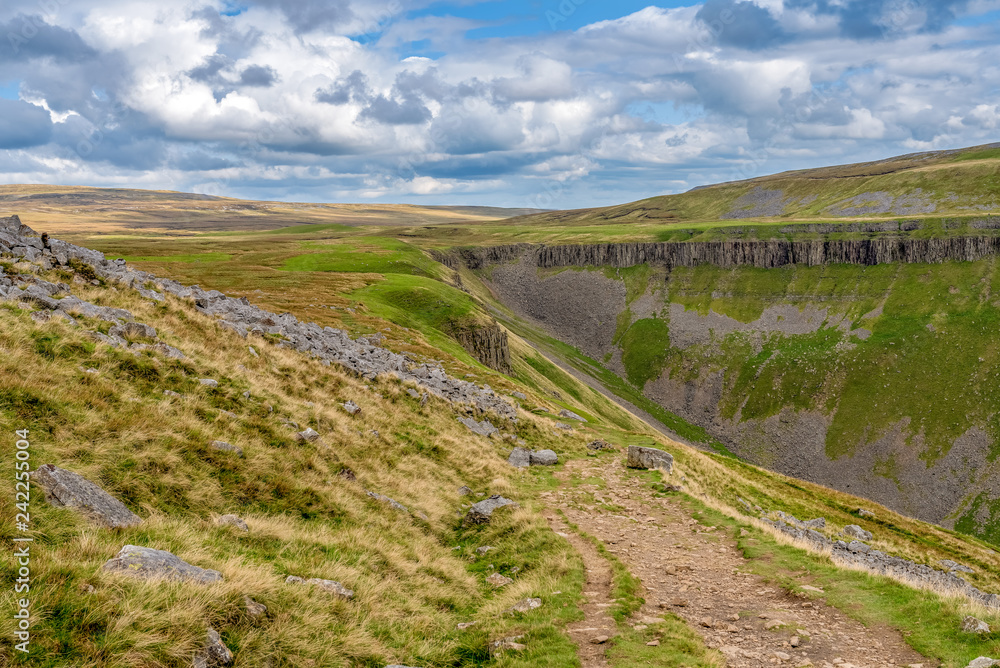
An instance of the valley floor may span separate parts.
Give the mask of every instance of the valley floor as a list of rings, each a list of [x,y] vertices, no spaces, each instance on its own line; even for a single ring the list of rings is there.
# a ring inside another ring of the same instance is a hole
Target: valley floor
[[[665,612],[681,618],[704,639],[716,662],[677,664],[757,668],[774,665],[871,668],[920,664],[927,668],[940,665],[911,650],[898,630],[880,626],[867,627],[824,602],[822,587],[814,587],[809,573],[792,574],[801,591],[790,593],[787,580],[781,587],[752,572],[733,534],[746,530],[703,525],[680,495],[659,495],[642,475],[623,469],[621,457],[572,460],[556,475],[563,483],[559,491],[545,493],[549,504],[548,518],[554,529],[565,535],[567,520],[584,533],[595,537],[641,581],[645,603],[627,623],[659,640],[656,628]],[[579,647],[584,668],[622,665],[607,658],[615,654],[614,626],[605,612],[612,605],[607,562],[588,540],[572,534],[566,536],[583,556],[587,571],[585,622],[568,629]],[[676,644],[663,642],[663,651]],[[649,665],[669,665],[655,660]],[[612,636],[598,645],[601,636]],[[652,653],[660,646],[648,646]]]

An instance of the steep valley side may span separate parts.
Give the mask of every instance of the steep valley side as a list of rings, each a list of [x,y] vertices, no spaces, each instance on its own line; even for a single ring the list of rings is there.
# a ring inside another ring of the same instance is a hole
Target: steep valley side
[[[776,471],[866,497],[906,514],[1000,542],[1000,486],[997,475],[1000,354],[994,334],[1000,323],[1000,280],[995,255],[986,252],[973,261],[944,260],[937,254],[927,263],[912,255],[897,263],[742,265],[642,263],[648,256],[607,249],[565,251],[525,246],[465,253],[465,258],[503,305],[622,376],[665,409],[706,430],[742,458]],[[583,260],[579,266],[550,261],[554,256]],[[629,256],[611,267],[607,258]]]

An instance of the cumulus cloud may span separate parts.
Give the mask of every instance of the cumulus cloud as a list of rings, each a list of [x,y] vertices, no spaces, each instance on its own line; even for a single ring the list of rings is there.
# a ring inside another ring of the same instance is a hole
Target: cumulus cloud
[[[653,6],[578,28],[487,38],[475,37],[479,21],[437,14],[427,3],[387,0],[384,4],[346,0],[249,0],[236,8],[213,0],[136,3],[125,0],[79,0],[54,15],[39,16],[36,0],[8,0],[0,9],[0,83],[15,83],[20,100],[0,100],[0,180],[129,184],[256,197],[454,201],[513,205],[581,206],[612,203],[725,179],[839,161],[865,160],[923,147],[992,142],[998,124],[998,27],[983,18],[1000,5],[997,0],[914,2],[895,0],[713,0],[672,10]]]

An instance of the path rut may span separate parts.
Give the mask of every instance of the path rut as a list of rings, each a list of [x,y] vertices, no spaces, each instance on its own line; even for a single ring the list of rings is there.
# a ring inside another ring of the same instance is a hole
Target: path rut
[[[938,662],[924,658],[907,645],[898,631],[885,627],[867,627],[822,602],[794,595],[746,571],[747,561],[737,549],[735,539],[721,531],[699,525],[676,499],[655,497],[648,484],[628,474],[619,457],[570,461],[557,475],[564,483],[573,475],[602,478],[606,486],[584,484],[544,494],[551,508],[560,510],[583,531],[601,540],[644,584],[646,604],[636,617],[654,616],[668,610],[690,623],[703,637],[707,646],[721,650],[731,668],[759,668],[775,666],[814,666],[818,668],[875,668],[919,665],[925,668],[935,668]],[[607,665],[600,645],[590,645],[585,635],[599,633],[591,628],[609,628],[605,635],[613,635],[614,621],[595,616],[603,608],[584,609],[588,619],[570,632],[579,644],[584,667]],[[582,556],[588,568],[588,590],[610,591],[610,568],[603,572],[594,560],[604,561],[590,543],[570,531],[550,512],[553,529],[565,534]],[[588,606],[592,606],[598,597],[588,597]],[[800,584],[810,586],[806,576]]]

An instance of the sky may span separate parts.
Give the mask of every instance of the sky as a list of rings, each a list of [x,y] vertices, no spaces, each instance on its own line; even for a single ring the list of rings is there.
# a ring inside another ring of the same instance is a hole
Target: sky
[[[574,208],[614,204],[792,169],[870,160],[912,152],[977,145],[1000,140],[1000,0],[708,0],[701,4],[587,0],[515,0],[509,1],[355,0],[5,0],[0,8],[0,183],[34,183],[168,189],[254,199],[326,202],[399,202],[545,208]]]

